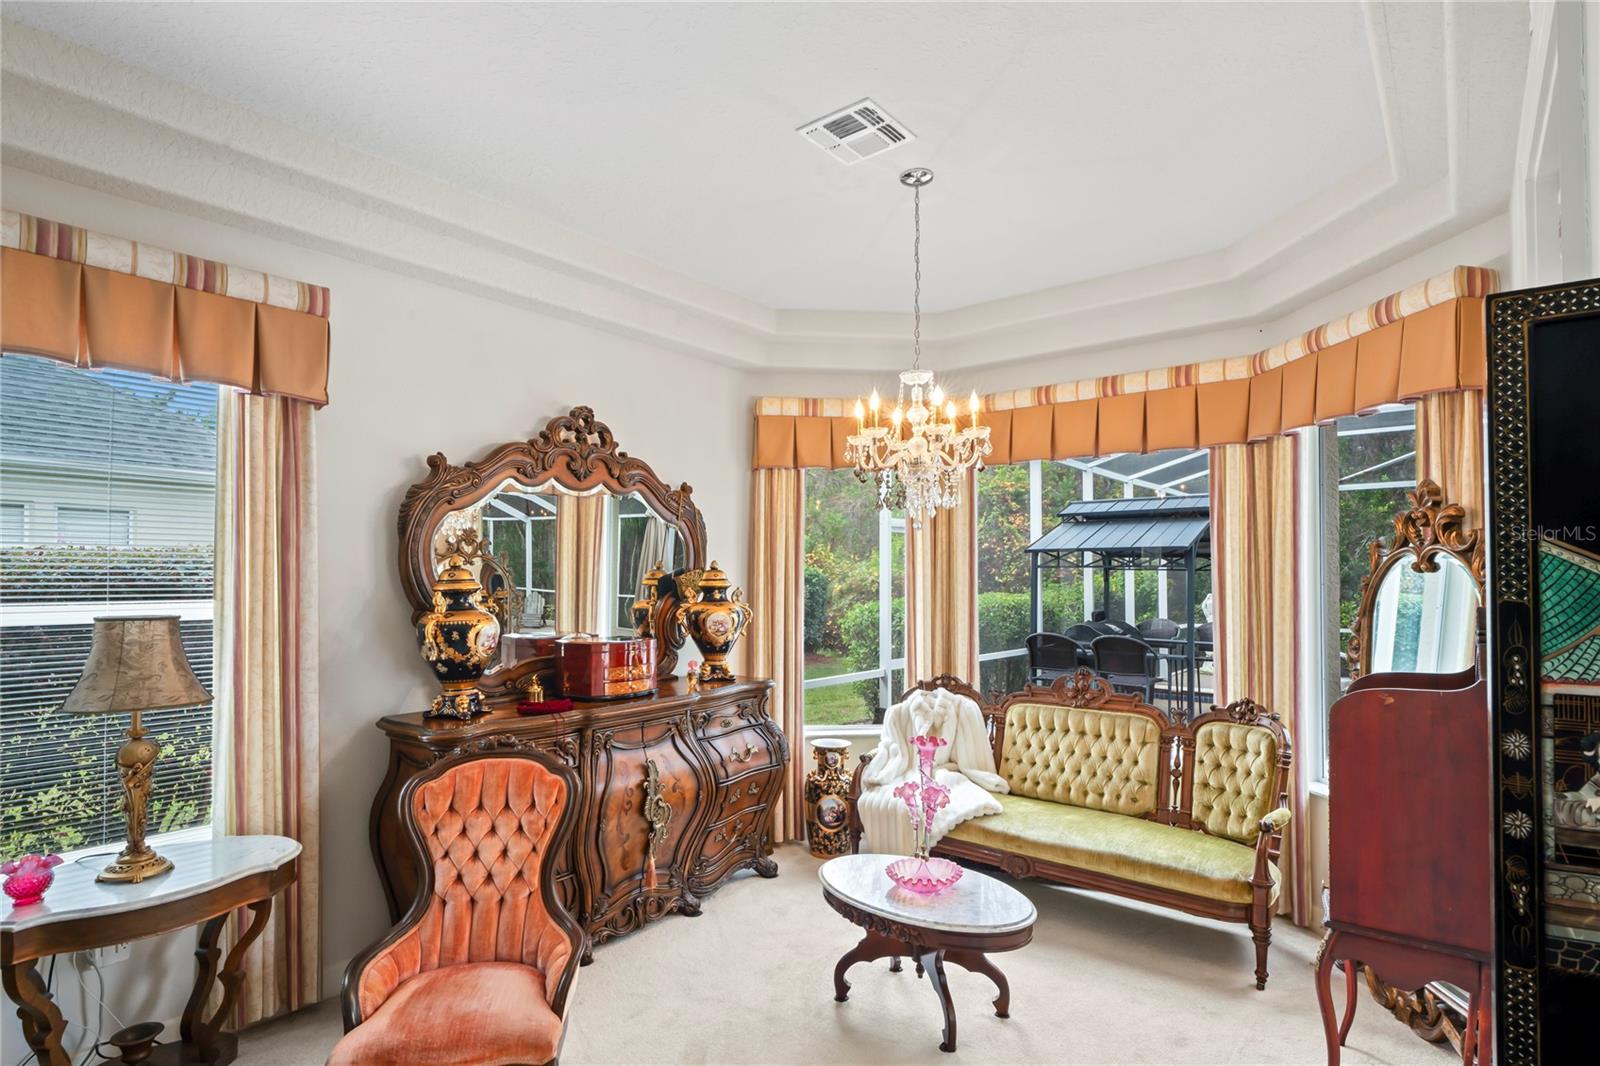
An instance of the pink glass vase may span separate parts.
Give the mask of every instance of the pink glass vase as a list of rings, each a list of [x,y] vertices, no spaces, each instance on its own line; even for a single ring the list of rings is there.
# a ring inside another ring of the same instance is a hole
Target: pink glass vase
[[[892,881],[904,889],[920,895],[931,896],[946,890],[958,882],[964,871],[958,864],[940,857],[927,858],[909,857],[895,860],[886,868],[886,872]]]
[[[13,901],[14,906],[30,905],[41,901],[46,890],[52,885],[54,878],[54,867],[63,861],[58,855],[45,856],[29,854],[0,865],[0,872],[7,876],[0,887]]]

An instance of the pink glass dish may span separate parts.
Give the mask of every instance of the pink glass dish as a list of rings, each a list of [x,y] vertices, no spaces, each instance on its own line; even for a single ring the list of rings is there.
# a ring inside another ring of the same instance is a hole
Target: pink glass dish
[[[53,884],[54,876],[53,868],[63,860],[58,856],[26,855],[0,866],[0,872],[6,875],[4,883],[0,887],[13,901],[13,906],[22,906],[40,902],[46,890]]]
[[[948,889],[959,881],[964,871],[959,865],[947,859],[937,857],[926,859],[910,857],[895,860],[886,867],[886,873],[895,884],[909,891],[922,895],[935,895]]]

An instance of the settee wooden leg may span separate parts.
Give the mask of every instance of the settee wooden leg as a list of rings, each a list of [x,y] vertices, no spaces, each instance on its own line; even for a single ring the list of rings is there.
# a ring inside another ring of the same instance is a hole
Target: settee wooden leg
[[[903,971],[902,961],[900,956],[896,955],[891,957],[890,972],[898,973]]]
[[[1255,973],[1257,990],[1264,990],[1268,978],[1267,961],[1271,937],[1270,926],[1251,926],[1251,932],[1255,946],[1256,964]]]

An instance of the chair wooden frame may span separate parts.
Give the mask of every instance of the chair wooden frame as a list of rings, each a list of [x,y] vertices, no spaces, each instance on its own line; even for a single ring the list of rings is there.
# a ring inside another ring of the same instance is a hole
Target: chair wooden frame
[[[446,774],[465,765],[487,759],[524,759],[533,761],[562,782],[566,790],[566,804],[543,852],[549,858],[563,854],[576,824],[580,807],[577,774],[562,760],[538,747],[534,742],[506,734],[495,734],[481,739],[444,757],[407,782],[400,795],[400,809],[406,813],[406,835],[411,845],[411,857],[418,866],[418,889],[411,905],[400,921],[382,938],[352,959],[344,974],[341,990],[344,1029],[347,1033],[363,1022],[359,995],[361,978],[367,966],[393,944],[412,932],[427,915],[436,892],[433,865],[426,842],[413,814],[417,791]],[[555,862],[547,862],[540,878],[540,896],[551,920],[565,933],[572,947],[565,967],[557,979],[549,1005],[553,1013],[562,1020],[562,1036],[564,1040],[567,1000],[588,941],[584,930],[562,904],[555,889]]]
[[[945,674],[917,684],[900,696],[907,699],[913,691],[943,689],[968,697],[980,704],[998,768],[1001,762],[1007,716],[1011,705],[1022,703],[1100,709],[1146,716],[1160,729],[1159,759],[1166,772],[1158,779],[1156,810],[1139,817],[1203,833],[1207,830],[1192,819],[1195,741],[1199,728],[1217,722],[1257,726],[1273,732],[1279,754],[1270,793],[1277,797],[1277,806],[1286,807],[1292,745],[1278,715],[1245,698],[1182,725],[1132,694],[1119,693],[1092,671],[1082,669],[1047,686],[1030,685],[991,704],[963,680]],[[933,850],[934,854],[1000,868],[1009,875],[1109,893],[1209,918],[1247,924],[1255,946],[1257,990],[1265,988],[1273,911],[1271,865],[1278,861],[1282,844],[1282,827],[1263,819],[1255,845],[1250,903],[1230,903],[946,837]],[[859,851],[862,826],[856,804],[864,771],[873,754],[862,755],[852,780],[849,829],[852,853]]]

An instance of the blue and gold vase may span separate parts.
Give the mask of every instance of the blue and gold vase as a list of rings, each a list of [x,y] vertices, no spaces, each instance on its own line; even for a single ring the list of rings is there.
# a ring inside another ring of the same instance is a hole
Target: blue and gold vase
[[[443,692],[433,700],[430,716],[468,719],[486,710],[477,686],[488,665],[494,660],[500,637],[500,623],[485,606],[483,589],[459,555],[451,555],[434,586],[433,608],[418,619],[416,625],[422,655],[438,678]]]

